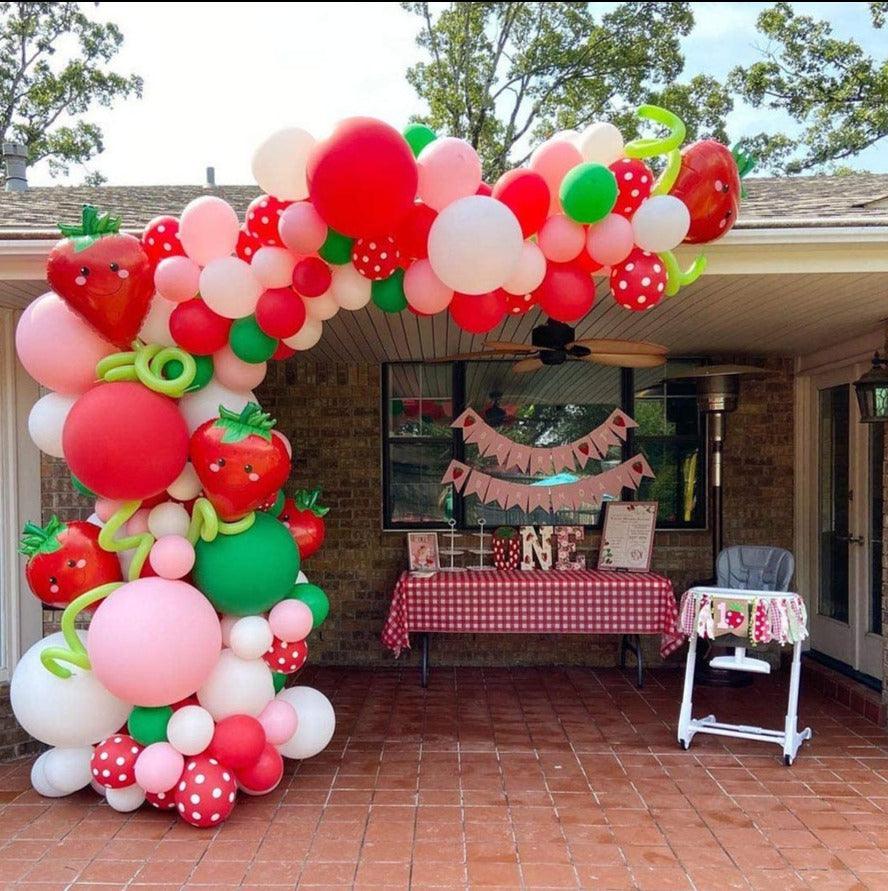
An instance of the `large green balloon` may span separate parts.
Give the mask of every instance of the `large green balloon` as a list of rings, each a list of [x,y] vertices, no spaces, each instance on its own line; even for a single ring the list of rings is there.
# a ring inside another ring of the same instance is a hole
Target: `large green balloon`
[[[352,254],[353,239],[339,233],[332,229],[328,229],[328,234],[324,243],[318,251],[320,257],[329,263],[336,265],[342,265],[350,262]]]
[[[162,742],[167,741],[167,726],[173,713],[172,708],[168,706],[154,707],[142,707],[136,706],[130,714],[127,725],[130,735],[139,743],[146,746],[156,742]]]
[[[229,334],[229,342],[232,352],[244,362],[256,364],[266,361],[274,354],[278,346],[278,340],[262,331],[257,322],[255,316],[251,315],[236,320],[232,325]]]
[[[313,627],[317,628],[324,622],[329,613],[329,601],[324,591],[316,585],[309,583],[299,583],[294,586],[287,598],[299,600],[309,606],[313,616]]]
[[[389,313],[400,312],[407,308],[407,302],[404,292],[403,284],[404,274],[403,269],[399,268],[387,279],[372,282],[371,289],[372,302],[380,309]]]
[[[212,542],[198,541],[195,547],[196,558],[193,573],[194,584],[220,612],[241,616],[254,615],[269,609],[290,594],[300,567],[300,558],[295,542],[285,526],[269,514],[256,511],[253,525],[249,529],[234,535],[219,534]]]
[[[421,151],[429,144],[437,139],[437,135],[434,130],[423,124],[419,123],[411,123],[404,129],[403,134],[410,147],[415,157],[418,157]]]
[[[615,205],[618,194],[616,179],[612,171],[603,165],[589,162],[578,165],[568,172],[562,181],[559,194],[563,210],[567,216],[577,222],[586,224],[598,222],[606,217]]]

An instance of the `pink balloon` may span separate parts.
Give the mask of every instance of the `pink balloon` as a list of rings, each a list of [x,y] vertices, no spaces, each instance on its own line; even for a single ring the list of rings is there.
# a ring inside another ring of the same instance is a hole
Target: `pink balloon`
[[[238,392],[247,392],[257,386],[264,380],[267,369],[267,362],[253,363],[247,363],[236,356],[228,344],[220,350],[213,354],[214,377],[217,382],[228,389]]]
[[[313,615],[307,604],[295,599],[285,599],[274,606],[269,613],[268,622],[274,636],[283,641],[294,642],[304,640],[310,632],[313,626]]]
[[[15,336],[16,350],[21,363],[31,376],[46,388],[67,395],[82,394],[96,382],[95,368],[98,362],[107,355],[118,351],[114,345],[107,341],[68,307],[57,294],[48,292],[35,300],[26,307],[17,326]]]
[[[184,769],[184,756],[167,742],[155,742],[143,749],[137,758],[134,771],[136,783],[147,792],[153,793],[166,792],[176,785]]]
[[[571,220],[563,214],[557,214],[548,218],[540,230],[538,236],[538,244],[546,258],[554,262],[567,262],[576,258],[584,247],[585,241],[585,231],[583,226]]]
[[[621,263],[629,254],[634,246],[633,224],[626,218],[618,214],[611,214],[600,222],[589,227],[586,238],[586,246],[589,256],[598,263],[604,265],[615,265]]]
[[[215,196],[202,196],[188,203],[181,215],[178,234],[183,248],[188,256],[199,265],[204,266],[211,260],[232,254],[237,244],[239,233],[239,220],[233,208],[223,200]]]
[[[87,649],[94,675],[111,693],[124,701],[143,706],[160,706],[179,701],[195,692],[209,677],[218,661],[221,650],[221,632],[219,620],[210,602],[195,588],[185,582],[149,577],[126,583],[104,600],[92,619],[87,634]]]
[[[273,745],[280,745],[292,738],[298,727],[298,717],[296,711],[290,703],[281,699],[273,699],[257,717],[265,732],[267,742]]]
[[[95,513],[101,522],[105,523],[123,506],[123,502],[104,498],[98,498],[95,503]]]
[[[583,157],[579,149],[571,142],[558,138],[552,138],[540,145],[532,154],[530,160],[530,167],[542,176],[550,189],[552,213],[560,210],[559,191],[561,183],[565,175],[574,167],[583,162]]]
[[[475,149],[464,140],[454,137],[445,137],[434,140],[422,150],[417,160],[419,176],[418,183],[418,194],[424,203],[438,212],[457,199],[475,194],[481,182],[482,176],[481,162]]]
[[[435,274],[428,259],[420,259],[413,262],[405,272],[403,283],[404,293],[408,304],[420,313],[429,314],[435,314],[447,308],[453,297],[454,291],[443,283]]]
[[[312,254],[319,250],[326,239],[328,232],[328,227],[311,203],[306,201],[302,201],[293,204],[286,208],[281,215],[278,222],[278,231],[283,244],[296,254],[307,255]]]
[[[150,513],[150,509],[143,508],[137,511],[127,522],[125,526],[126,535],[136,535],[148,532],[148,517]]]
[[[298,258],[288,249],[274,246],[263,246],[252,256],[251,267],[256,277],[266,289],[287,287],[291,286],[293,271]]]
[[[181,579],[192,570],[195,560],[195,549],[187,539],[180,535],[164,535],[157,539],[151,549],[149,556],[149,561],[152,568],[162,579]]]
[[[542,283],[546,272],[546,258],[536,243],[525,240],[517,266],[509,279],[503,286],[503,290],[511,294],[521,296],[532,293]]]
[[[192,299],[198,294],[199,288],[200,268],[193,260],[183,256],[174,256],[162,259],[155,269],[154,280],[157,293],[162,297],[174,303],[179,303]]]

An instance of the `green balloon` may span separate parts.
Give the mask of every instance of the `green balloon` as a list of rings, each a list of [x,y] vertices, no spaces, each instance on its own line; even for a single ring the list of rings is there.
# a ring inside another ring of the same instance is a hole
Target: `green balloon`
[[[220,533],[211,543],[199,539],[195,547],[194,584],[220,612],[241,616],[261,613],[289,595],[300,567],[300,560],[297,547],[287,528],[270,514],[256,511],[252,527],[233,536]]]
[[[615,206],[618,194],[617,184],[613,172],[603,165],[589,162],[578,165],[568,172],[561,184],[559,195],[564,213],[576,222],[587,224],[597,222],[605,218]]]
[[[130,714],[127,725],[130,735],[139,743],[145,746],[158,742],[167,742],[167,727],[173,712],[172,708],[168,706],[156,707],[143,707],[135,706]]]
[[[336,265],[343,265],[350,262],[352,254],[353,240],[341,234],[330,228],[328,234],[324,243],[318,251],[319,255],[327,262]]]
[[[98,496],[82,483],[72,474],[71,477],[71,483],[73,488],[79,493],[89,498],[95,499]]]
[[[429,144],[437,139],[437,134],[432,129],[425,125],[420,123],[411,123],[404,129],[403,133],[404,137],[410,146],[415,157],[418,157],[421,151]]]
[[[383,280],[372,282],[371,291],[371,297],[373,302],[377,307],[385,312],[392,313],[400,312],[407,308],[407,302],[403,288],[404,271],[399,268],[389,277]]]
[[[229,335],[229,342],[232,352],[244,362],[256,364],[266,361],[274,354],[278,346],[278,340],[268,335],[260,329],[254,315],[238,319],[232,324]]]
[[[317,628],[324,622],[329,613],[329,601],[324,591],[316,585],[308,583],[295,584],[287,599],[296,599],[308,605],[313,615],[313,627]]]
[[[212,357],[208,355],[193,355],[196,367],[195,378],[185,391],[189,393],[198,391],[207,385],[213,377],[214,367]],[[184,370],[183,365],[179,360],[172,360],[163,366],[163,377],[168,380],[174,379],[180,376]]]
[[[279,672],[273,672],[272,675],[275,693],[279,692],[284,688],[287,679],[287,675]]]

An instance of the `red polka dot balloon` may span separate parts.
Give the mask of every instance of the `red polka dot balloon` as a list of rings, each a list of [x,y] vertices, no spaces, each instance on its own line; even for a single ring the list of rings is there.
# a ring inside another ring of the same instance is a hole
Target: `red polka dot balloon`
[[[157,793],[146,792],[145,797],[147,802],[154,807],[160,810],[172,810],[176,808],[175,793],[175,786],[173,789]]]
[[[299,670],[308,658],[308,647],[305,641],[288,642],[275,637],[271,646],[262,657],[273,671],[285,674],[290,674]]]
[[[216,759],[202,754],[186,761],[186,765],[174,794],[177,809],[181,818],[195,827],[206,828],[218,825],[226,820],[234,808],[236,797],[236,782],[232,772]]]
[[[657,304],[663,298],[667,280],[665,265],[659,255],[635,247],[623,263],[612,268],[610,279],[610,284],[615,300],[624,307],[633,311],[644,311]]]
[[[262,245],[283,246],[278,229],[279,219],[284,210],[294,202],[288,201],[282,201],[272,196],[266,195],[259,195],[248,207],[245,220],[245,227],[248,233],[258,238]]]
[[[645,200],[650,196],[654,183],[654,176],[650,168],[640,159],[623,158],[610,165],[610,170],[615,174],[618,190],[618,197],[612,212],[631,218]]]
[[[148,223],[142,236],[142,245],[152,265],[157,265],[163,258],[174,256],[184,256],[185,252],[178,235],[179,223],[178,219],[172,216],[161,216],[153,219]]]
[[[537,294],[532,293],[517,295],[505,292],[506,296],[507,311],[509,315],[524,315],[532,308],[538,304]]]
[[[237,256],[246,262],[252,262],[252,258],[262,245],[261,239],[247,231],[245,228],[241,228],[239,234],[235,250]]]
[[[95,748],[91,761],[91,773],[94,781],[106,788],[119,789],[135,784],[135,763],[143,747],[127,734],[119,734],[105,739]]]
[[[352,262],[357,271],[364,277],[374,281],[386,279],[390,277],[400,265],[401,254],[393,236],[379,236],[381,237],[360,238],[353,244]]]

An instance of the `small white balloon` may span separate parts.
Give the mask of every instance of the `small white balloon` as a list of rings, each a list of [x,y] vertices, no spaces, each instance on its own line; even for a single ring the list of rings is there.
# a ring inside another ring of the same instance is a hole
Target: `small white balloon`
[[[624,143],[622,135],[619,129],[609,122],[594,122],[585,128],[575,141],[586,162],[593,162],[608,166],[623,157],[624,151]]]
[[[93,746],[71,748],[55,748],[46,753],[47,757],[44,766],[44,774],[49,785],[65,794],[73,793],[89,785],[92,779],[91,768],[91,761],[93,754]]]
[[[679,245],[687,234],[690,224],[690,216],[687,206],[679,199],[671,195],[656,195],[646,200],[633,215],[632,222],[635,244],[644,250],[658,252],[671,250]]]
[[[120,789],[110,788],[106,791],[106,799],[110,807],[118,812],[125,813],[131,812],[137,810],[145,802],[145,791],[135,783],[131,785]]]
[[[189,756],[198,754],[204,751],[210,743],[214,734],[215,724],[212,716],[206,709],[196,705],[189,705],[178,709],[174,712],[167,725],[167,738],[170,744],[183,755]]]
[[[535,243],[527,241],[523,246],[516,268],[508,281],[503,284],[503,290],[513,295],[523,295],[531,293],[542,283],[546,272],[546,259],[539,247]]]
[[[188,501],[197,497],[200,493],[202,489],[202,485],[192,464],[188,461],[180,474],[172,484],[167,488],[167,492],[171,497],[181,501]]]
[[[277,747],[283,757],[296,759],[306,759],[318,754],[328,745],[334,734],[336,721],[333,706],[323,693],[306,685],[282,689],[275,698],[288,702],[297,713],[299,723],[296,732],[287,742]]]
[[[295,583],[296,584],[308,583],[309,582],[308,578],[301,569],[297,576]]]
[[[304,351],[310,349],[318,343],[321,337],[323,329],[323,324],[321,321],[307,317],[303,325],[296,334],[283,340],[286,345],[298,351]]]
[[[54,393],[47,393],[33,405],[28,418],[28,429],[30,437],[39,450],[56,458],[64,458],[62,446],[62,431],[68,414],[78,398]]]
[[[256,717],[274,697],[274,685],[271,670],[262,658],[246,660],[239,657],[229,648],[221,651],[217,664],[204,684],[197,692],[198,702],[218,721],[235,714],[245,714]]]
[[[200,290],[201,296],[208,307],[219,315],[232,320],[248,316],[253,313],[264,288],[249,264],[237,257],[225,256],[210,261],[200,273]]]
[[[272,646],[274,637],[268,622],[263,616],[255,615],[241,618],[231,627],[229,635],[229,645],[232,652],[241,659],[250,660],[260,659]]]
[[[251,392],[242,393],[231,390],[214,381],[210,381],[205,387],[198,391],[187,394],[178,401],[179,408],[191,433],[205,421],[218,417],[220,404],[238,414],[249,402],[257,402],[255,395]]]
[[[266,289],[289,287],[292,282],[292,275],[297,259],[295,255],[285,248],[274,246],[263,246],[253,255],[250,265],[257,278]]]
[[[190,523],[189,514],[183,505],[172,502],[166,502],[157,505],[149,511],[147,520],[149,532],[156,538],[169,535],[187,536]]]
[[[306,318],[321,322],[325,321],[336,315],[340,308],[328,289],[326,293],[313,298],[302,298],[306,311]]]
[[[100,519],[96,513],[92,513],[85,521],[100,528],[104,527],[104,522]]]
[[[255,151],[252,161],[252,172],[257,182],[264,192],[283,200],[296,201],[306,198],[309,194],[306,177],[306,167],[308,159],[315,145],[315,138],[309,133],[298,126],[277,131],[264,140]]]
[[[340,265],[332,268],[332,281],[328,293],[336,302],[340,308],[352,311],[360,309],[367,305],[371,298],[372,282],[357,271],[351,263]]]
[[[45,774],[45,767],[47,759],[53,749],[41,754],[33,764],[30,773],[30,781],[32,786],[37,793],[44,797],[51,798],[57,798],[69,794],[54,787],[48,781]]]
[[[155,294],[152,300],[149,310],[143,322],[138,336],[140,340],[147,344],[159,344],[165,346],[176,346],[175,340],[170,333],[169,318],[178,305]]]

